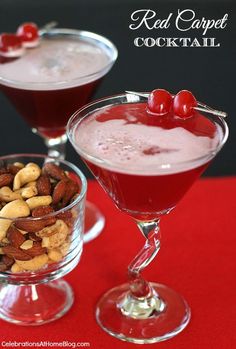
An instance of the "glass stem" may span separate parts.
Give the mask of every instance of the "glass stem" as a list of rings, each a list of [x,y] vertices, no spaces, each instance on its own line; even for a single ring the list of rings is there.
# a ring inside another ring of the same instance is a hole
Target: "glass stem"
[[[65,159],[66,151],[66,149],[67,135],[65,134],[61,136],[56,138],[47,138],[45,139],[45,143],[48,149],[48,156],[53,157],[59,159]]]
[[[147,297],[151,295],[151,289],[149,284],[141,275],[142,270],[154,259],[158,252],[160,248],[160,229],[159,227],[160,219],[156,219],[158,220],[145,222],[137,221],[137,225],[146,239],[145,245],[144,246],[131,263],[128,268],[128,274],[130,282],[130,289],[133,296],[138,298]]]
[[[141,272],[156,256],[160,248],[160,231],[159,227],[160,219],[155,219],[157,220],[144,222],[142,221],[137,221],[137,225],[146,239],[144,246],[131,263],[128,268],[128,274],[130,287],[129,292],[126,292],[119,303],[118,306],[123,315],[131,318],[140,319],[147,319],[154,315],[159,314],[165,309],[165,303],[159,296],[153,287],[142,277]]]

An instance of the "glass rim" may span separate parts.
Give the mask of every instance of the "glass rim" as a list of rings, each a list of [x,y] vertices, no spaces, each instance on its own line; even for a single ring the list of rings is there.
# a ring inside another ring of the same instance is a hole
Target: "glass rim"
[[[88,154],[78,147],[74,141],[74,137],[73,132],[76,127],[83,122],[84,119],[91,113],[103,107],[111,106],[120,104],[141,103],[147,102],[147,98],[150,92],[142,92],[142,94],[146,94],[146,97],[142,96],[136,96],[131,100],[122,101],[119,103],[115,103],[115,101],[119,101],[124,99],[128,96],[135,96],[131,93],[127,93],[117,94],[106,97],[101,98],[91,102],[80,108],[74,112],[68,121],[67,126],[67,135],[69,139],[73,146],[79,154],[87,160],[100,166],[113,171],[121,172],[120,170],[121,166],[114,165],[108,161],[98,157]],[[173,168],[174,166],[189,165],[199,162],[198,167],[209,161],[219,152],[226,142],[229,134],[229,129],[227,124],[224,119],[220,116],[208,116],[201,112],[204,116],[221,127],[223,134],[222,138],[219,143],[214,149],[210,149],[206,154],[187,160],[156,165],[156,169],[162,170],[157,175],[171,174],[173,173],[166,170]],[[141,171],[133,171],[138,175],[146,175]],[[103,105],[98,105],[108,101],[112,101],[114,102],[109,104]],[[176,173],[183,172],[189,169],[187,168],[180,171],[176,168]],[[81,117],[78,116],[82,113],[87,111],[89,112]],[[88,109],[95,107],[93,111]],[[196,168],[198,166],[193,166],[189,168]]]
[[[8,79],[4,77],[0,76],[0,84],[10,87],[15,88],[13,87],[27,90],[31,90],[35,89],[40,90],[51,90],[55,88],[59,89],[66,88],[71,88],[82,85],[91,82],[104,76],[110,69],[117,59],[118,55],[118,51],[115,45],[109,39],[102,35],[94,33],[89,31],[73,29],[61,28],[54,28],[46,31],[42,31],[41,34],[42,37],[48,37],[56,35],[66,35],[77,36],[82,39],[97,41],[105,45],[109,49],[110,49],[112,54],[109,57],[109,62],[101,69],[92,73],[81,76],[73,79],[57,81],[47,82],[28,81],[24,82],[12,79]]]
[[[0,157],[0,161],[2,161],[13,158],[20,157],[28,157],[49,160],[48,162],[60,162],[65,165],[71,168],[76,174],[80,178],[81,184],[81,190],[79,194],[73,202],[61,209],[50,213],[41,217],[33,217],[31,216],[15,218],[8,218],[0,216],[1,221],[2,220],[10,220],[13,222],[17,220],[18,221],[24,220],[33,221],[39,221],[43,219],[52,217],[56,216],[61,213],[65,212],[71,209],[83,200],[86,194],[87,190],[87,181],[84,175],[80,169],[76,166],[70,162],[66,160],[57,159],[44,154],[28,153],[14,153],[16,154],[11,154],[2,156]]]

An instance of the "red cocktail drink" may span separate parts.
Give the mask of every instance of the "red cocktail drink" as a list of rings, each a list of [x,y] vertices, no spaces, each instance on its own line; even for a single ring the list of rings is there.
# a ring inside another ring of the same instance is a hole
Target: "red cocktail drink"
[[[77,108],[86,104],[91,98],[99,84],[101,80],[101,78],[90,83],[75,87],[69,88],[50,90],[28,90],[1,85],[1,89],[13,104],[18,111],[32,128],[37,130],[43,137],[50,138],[56,138],[62,136],[65,132],[65,125],[67,124],[68,118]]]
[[[0,65],[0,85],[1,89],[32,128],[36,130],[45,138],[56,138],[65,134],[65,128],[70,115],[77,109],[88,102],[96,90],[103,76],[109,71],[115,60],[117,55],[116,51],[112,43],[103,37],[96,34],[81,31],[62,29],[52,29],[49,31],[42,33],[39,46],[35,48],[28,49],[23,56],[13,60],[6,61]]]
[[[68,134],[73,145],[119,209],[132,216],[146,240],[142,249],[128,266],[129,283],[120,285],[106,292],[97,304],[96,317],[99,324],[106,332],[120,339],[140,344],[158,342],[173,337],[185,328],[190,319],[190,310],[184,299],[172,289],[164,285],[146,282],[140,272],[154,259],[160,248],[160,230],[159,225],[161,216],[171,211],[207,166],[226,141],[228,134],[227,126],[220,116],[224,114],[208,108],[215,117],[206,117],[201,111],[194,96],[188,91],[181,91],[174,97],[164,90],[152,91],[147,101],[148,94],[130,93],[101,99],[82,108],[71,117],[68,126]],[[123,236],[125,243],[132,240],[125,228]]]
[[[77,139],[75,133],[75,144],[83,151],[82,155],[91,170],[104,188],[112,198],[118,207],[138,219],[152,219],[176,206],[177,202],[181,199],[192,184],[201,174],[207,166],[210,159],[203,156],[219,143],[221,135],[219,127],[202,115],[196,112],[194,116],[184,121],[174,117],[173,112],[161,117],[150,114],[144,102],[135,104],[124,104],[117,106],[112,106],[96,111],[84,120],[79,126]]]
[[[103,169],[87,161],[86,162],[91,171],[92,171],[103,187],[113,199],[117,207],[139,220],[148,220],[156,218],[157,214],[163,213],[175,207],[178,202],[184,195],[190,187],[206,168],[207,164],[201,166],[197,168],[184,172],[168,175],[146,176],[124,174]]]

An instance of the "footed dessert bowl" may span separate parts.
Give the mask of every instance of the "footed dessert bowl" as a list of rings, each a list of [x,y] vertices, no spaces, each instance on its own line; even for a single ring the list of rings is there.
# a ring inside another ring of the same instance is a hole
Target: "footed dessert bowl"
[[[77,167],[64,160],[56,160],[45,155],[29,154],[19,154],[0,157],[0,278],[1,282],[0,291],[0,318],[9,322],[21,325],[38,325],[52,321],[62,316],[69,310],[73,303],[73,292],[69,284],[60,277],[68,273],[78,264],[82,251],[83,242],[84,210],[85,198],[87,186],[85,177]]]

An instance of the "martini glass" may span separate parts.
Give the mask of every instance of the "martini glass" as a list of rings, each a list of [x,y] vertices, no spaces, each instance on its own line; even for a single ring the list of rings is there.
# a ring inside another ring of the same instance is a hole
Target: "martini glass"
[[[211,117],[195,111],[193,117],[185,120],[178,119],[174,115],[170,115],[165,118],[148,113],[146,106],[148,93],[144,97],[131,94],[123,94],[102,99],[83,107],[73,115],[68,124],[68,133],[70,141],[118,208],[132,217],[136,223],[145,240],[144,246],[130,264],[128,268],[128,278],[129,282],[109,290],[98,302],[96,310],[96,317],[99,324],[106,332],[122,340],[138,343],[152,343],[161,341],[171,338],[183,330],[190,320],[190,310],[185,300],[177,293],[167,286],[160,284],[146,281],[141,274],[142,270],[154,259],[160,248],[160,220],[162,216],[170,212],[208,165],[224,144],[228,135],[228,129],[224,120],[218,116]],[[88,131],[90,136],[90,143],[87,136]]]
[[[66,125],[70,115],[80,107],[84,105],[89,101],[99,85],[102,79],[112,67],[117,57],[117,50],[111,41],[100,35],[85,31],[58,28],[41,30],[40,35],[40,45],[36,48],[28,49],[23,56],[8,63],[0,64],[0,88],[17,110],[31,127],[33,131],[42,137],[48,149],[48,156],[60,159],[65,159],[65,148],[67,140]],[[93,203],[86,203],[85,242],[94,238],[102,231],[104,224],[104,217]]]

